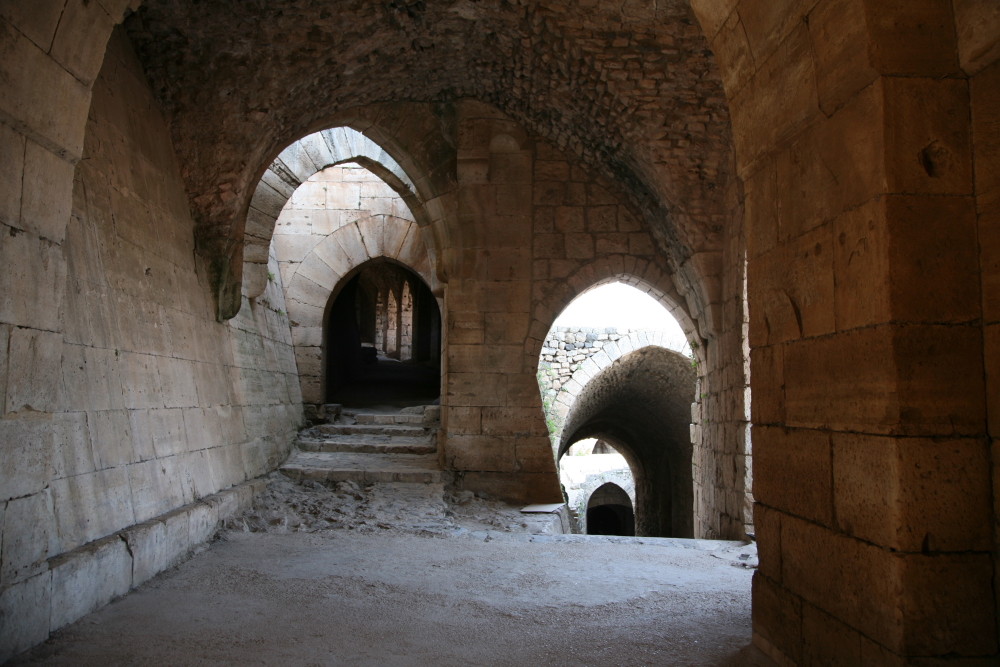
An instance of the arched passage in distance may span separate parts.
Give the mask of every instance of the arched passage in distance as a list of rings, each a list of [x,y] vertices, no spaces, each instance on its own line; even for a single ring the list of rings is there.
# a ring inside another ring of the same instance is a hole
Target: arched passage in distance
[[[588,500],[586,524],[587,528],[587,534],[599,535],[635,536],[635,518],[631,499],[626,491],[614,483],[609,482],[596,489]]]
[[[364,263],[343,279],[330,298],[324,319],[325,393],[327,402],[359,406],[383,404],[410,405],[433,403],[440,397],[441,316],[436,299],[421,278],[406,266],[384,258],[375,258]],[[398,341],[412,336],[413,345],[404,347]]]

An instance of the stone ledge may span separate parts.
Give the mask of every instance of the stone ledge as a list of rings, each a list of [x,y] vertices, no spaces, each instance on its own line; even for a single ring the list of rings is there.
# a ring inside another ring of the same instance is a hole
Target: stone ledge
[[[223,521],[248,510],[254,497],[266,487],[264,478],[257,478],[211,495],[144,522],[129,527],[49,559],[46,572],[0,592],[0,663],[46,640],[50,633],[71,623],[127,593],[159,573],[181,562],[200,550],[217,532]],[[21,598],[30,599],[38,614],[19,613]]]

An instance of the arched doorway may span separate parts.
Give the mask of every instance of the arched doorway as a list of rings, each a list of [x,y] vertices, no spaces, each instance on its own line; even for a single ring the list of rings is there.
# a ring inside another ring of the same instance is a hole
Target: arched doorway
[[[635,525],[634,512],[631,500],[626,491],[614,483],[609,482],[601,486],[593,492],[588,501],[586,516],[586,533],[593,535],[604,535],[635,536]]]
[[[412,405],[433,403],[440,396],[440,369],[441,317],[436,299],[420,277],[402,264],[383,258],[376,258],[366,262],[344,279],[330,297],[323,326],[326,402],[356,406],[379,405]],[[401,345],[406,339],[412,339],[412,345]]]

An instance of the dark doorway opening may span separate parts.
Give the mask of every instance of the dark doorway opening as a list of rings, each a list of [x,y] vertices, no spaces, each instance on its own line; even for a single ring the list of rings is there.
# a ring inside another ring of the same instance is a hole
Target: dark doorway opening
[[[398,406],[429,404],[437,401],[440,394],[441,317],[436,298],[418,275],[402,265],[386,259],[375,259],[365,263],[334,292],[328,305],[324,329],[326,402],[361,407],[381,405]]]
[[[588,501],[586,516],[586,534],[597,535],[635,536],[635,517],[631,499],[625,490],[611,482],[602,485],[595,490]]]

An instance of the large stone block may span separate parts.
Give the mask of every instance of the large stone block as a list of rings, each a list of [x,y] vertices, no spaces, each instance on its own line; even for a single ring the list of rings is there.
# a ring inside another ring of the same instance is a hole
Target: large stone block
[[[834,252],[836,325],[840,331],[887,321],[891,316],[892,309],[890,284],[891,270],[889,251],[890,236],[885,219],[885,200],[872,200],[837,217],[834,223],[835,244]]]
[[[831,439],[829,434],[816,431],[762,427],[756,427],[754,431],[754,452],[756,473],[753,479],[753,496],[761,503],[829,526],[833,522],[832,463]]]
[[[522,347],[518,345],[449,345],[447,351],[450,368],[457,373],[466,373],[479,371],[501,373],[512,373],[521,371],[522,355]]]
[[[53,438],[52,479],[59,479],[92,472],[96,470],[95,457],[91,446],[90,433],[86,412],[64,412],[53,415],[52,422]]]
[[[132,559],[125,541],[118,534],[89,544],[82,548],[52,560],[50,564],[52,572],[52,598],[51,629],[56,630],[107,604],[113,599],[127,593],[132,584]]]
[[[998,212],[998,194],[1000,194],[1000,174],[997,168],[1000,163],[1000,137],[995,129],[1000,123],[1000,60],[982,71],[970,80],[970,86],[972,113],[972,129],[974,140],[976,171],[976,191],[980,199],[980,213]],[[983,195],[993,195],[986,207]]]
[[[0,661],[5,661],[17,654],[43,642],[49,636],[51,601],[51,574],[47,571],[30,579],[0,590],[0,640]]]
[[[882,88],[876,85],[864,89],[829,118],[821,119],[800,131],[789,147],[776,155],[776,180],[783,185],[775,190],[779,225],[779,240],[793,238],[880,194],[885,189],[884,128],[871,120],[883,113]]]
[[[506,438],[478,435],[455,435],[448,438],[445,451],[445,464],[447,468],[455,470],[467,470],[501,472],[513,472],[515,468],[515,446],[513,438]]]
[[[772,344],[831,333],[835,330],[834,290],[834,246],[832,229],[827,225],[801,236],[783,246],[756,258],[748,266],[749,297],[757,307],[750,307],[751,333],[766,333],[766,337],[751,336],[751,343]]]
[[[0,276],[0,322],[49,331],[60,330],[59,315],[66,269],[61,248],[49,241],[12,229],[3,229],[5,235],[0,248],[0,262],[5,267]]]
[[[967,74],[973,75],[984,67],[994,63],[1000,58],[1000,6],[993,3],[976,0],[954,0],[954,8],[960,64]]]
[[[713,38],[739,3],[739,0],[696,0],[690,4],[694,13],[701,25],[702,30],[707,38],[714,42]]]
[[[893,553],[786,514],[781,520],[782,580],[785,588],[852,627],[863,628],[869,637],[889,647],[898,646],[903,634],[904,614],[900,607],[900,562]]]
[[[148,414],[153,447],[157,458],[167,457],[187,451],[188,445],[185,428],[184,415],[184,410],[179,408],[167,408],[163,409],[150,409]]]
[[[105,52],[108,39],[115,24],[120,17],[112,18],[100,2],[67,2],[59,22],[59,26],[50,51],[51,56],[82,82],[90,85],[98,74],[105,59]]]
[[[55,514],[56,537],[59,552],[65,552],[102,537],[135,523],[135,516],[132,505],[132,493],[127,472],[124,468],[115,468],[52,481],[51,487],[52,501]]]
[[[78,159],[82,153],[83,137],[90,99],[89,89],[41,49],[8,24],[0,24],[3,37],[0,41],[0,76],[5,82],[6,93],[0,101],[0,110],[17,129],[24,128],[32,139],[45,142],[47,147],[72,160]]]
[[[166,524],[162,521],[154,520],[131,526],[122,533],[133,559],[132,568],[132,587],[140,585],[168,567],[171,563],[170,553],[173,551],[167,533]],[[187,533],[185,529],[183,536],[186,547]]]
[[[754,68],[753,59],[745,30],[737,12],[733,12],[719,25],[719,34],[712,41],[713,49],[727,93],[731,96],[736,94],[752,76]]]
[[[3,521],[2,528],[3,542],[0,551],[0,588],[9,586],[41,573],[47,569],[46,560],[52,552],[54,545],[53,515],[52,498],[47,490],[42,492],[8,501],[2,516]]]
[[[110,410],[104,411],[92,412],[88,414],[87,425],[89,429],[91,449],[93,453],[96,468],[101,469],[117,467],[136,462],[138,459],[133,448],[133,437],[131,431],[130,414],[125,410]]]
[[[538,407],[487,407],[482,409],[482,419],[481,423],[482,433],[486,435],[513,436],[520,438],[535,436],[542,436],[547,438],[548,434],[542,412]],[[519,445],[523,441],[519,439]]]
[[[445,426],[446,430],[449,435],[478,435],[482,433],[482,428],[481,421],[483,408],[475,407],[452,406],[447,408],[446,413],[446,422]]]
[[[52,412],[57,409],[60,381],[59,361],[62,343],[61,336],[51,332],[20,328],[15,328],[10,331],[9,339],[5,412],[9,414],[27,412]]]
[[[815,55],[820,106],[828,116],[876,78],[877,72],[870,64],[869,38],[865,16],[865,0],[826,0],[817,3],[808,16],[808,29]]]
[[[130,408],[151,408],[162,407],[160,379],[157,370],[157,358],[151,355],[123,352],[120,356],[123,362],[122,371],[122,382],[125,393],[125,403]]]
[[[886,325],[788,344],[784,350],[785,407],[787,423],[794,426],[905,435],[941,435],[982,434],[985,430],[981,358],[975,351],[981,349],[981,331],[975,327],[949,326],[896,326]]]
[[[803,664],[856,665],[865,664],[861,657],[862,635],[856,630],[847,626],[834,617],[805,602],[802,606],[802,628]]]
[[[167,457],[134,464],[127,467],[131,488],[136,521],[144,521],[184,504],[193,498],[190,483],[177,468],[177,457]]]
[[[990,515],[991,511],[989,457],[988,448],[980,439],[940,440],[833,434],[833,497],[838,525],[844,531],[875,543],[901,551],[987,551],[991,543]]]
[[[977,264],[977,234],[974,202],[971,197],[913,196],[890,196],[885,199],[885,213],[891,236],[890,248],[892,311],[895,320],[913,322],[965,322],[978,319],[981,315],[980,274]]]
[[[0,457],[4,462],[0,478],[0,502],[13,498],[35,494],[43,490],[51,479],[53,471],[53,437],[51,420],[40,416],[30,415],[20,418],[0,419]]]
[[[164,407],[173,408],[188,408],[198,404],[198,389],[195,383],[195,364],[191,361],[174,357],[157,357],[156,370],[160,378],[161,395]]]
[[[925,655],[946,657],[995,655],[998,649],[996,629],[996,608],[993,590],[994,567],[989,554],[964,553],[933,555],[899,555],[901,573],[900,606],[906,622],[901,652],[908,655]]]
[[[866,2],[866,21],[870,36],[869,49],[874,67],[881,73],[887,75],[921,75],[942,76],[958,73],[958,61],[952,3],[935,0],[878,0]]]
[[[518,437],[515,442],[515,461],[517,473],[549,473],[554,475],[556,470],[556,463],[552,451],[551,443],[547,435],[538,435],[531,437]]]
[[[971,194],[973,185],[972,155],[968,82],[964,79],[887,77],[881,80],[885,109],[885,157],[888,192],[923,194]]]
[[[798,23],[779,46],[775,57],[768,58],[750,82],[730,100],[735,148],[739,161],[738,169],[741,174],[750,172],[754,162],[762,153],[769,152],[820,114],[815,79],[815,66],[805,24]],[[754,37],[749,37],[751,49],[758,49]],[[760,3],[757,7],[764,7],[766,3]],[[768,21],[761,21],[760,25],[766,25]]]
[[[0,223],[21,229],[20,219],[21,201],[25,161],[25,145],[26,141],[23,135],[4,124],[0,124],[0,149],[6,157],[0,167]]]
[[[802,601],[795,595],[758,572],[753,576],[752,591],[754,644],[762,651],[778,663],[799,664],[802,648]]]

